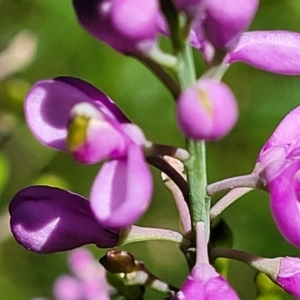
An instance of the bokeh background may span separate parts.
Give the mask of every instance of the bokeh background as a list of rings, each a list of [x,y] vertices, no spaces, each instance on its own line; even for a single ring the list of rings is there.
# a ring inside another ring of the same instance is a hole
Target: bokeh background
[[[176,125],[174,104],[170,95],[159,81],[142,65],[131,58],[122,56],[87,34],[77,24],[71,1],[51,0],[3,0],[0,4],[0,52],[5,50],[15,36],[27,29],[27,40],[23,48],[33,47],[36,38],[36,55],[26,67],[1,77],[0,88],[0,293],[0,300],[27,300],[37,296],[51,297],[52,283],[58,275],[67,272],[66,253],[40,255],[26,251],[12,239],[7,227],[7,206],[11,198],[19,189],[32,184],[46,184],[64,187],[87,196],[99,166],[84,166],[77,163],[66,153],[58,153],[39,144],[29,131],[24,121],[23,108],[23,99],[30,86],[38,80],[63,75],[77,76],[92,83],[105,92],[124,110],[129,117],[143,129],[148,139],[165,144],[184,146],[183,138]],[[242,64],[236,64],[229,69],[224,80],[230,85],[239,101],[240,118],[236,127],[224,140],[207,145],[208,173],[209,182],[240,174],[245,174],[251,171],[259,150],[282,117],[293,108],[300,104],[300,77],[285,77],[267,73]],[[289,245],[279,234],[270,214],[267,193],[255,191],[238,201],[224,213],[224,218],[234,233],[234,247],[265,256],[270,257],[290,255],[299,256],[300,250]],[[143,260],[151,271],[172,284],[180,286],[188,271],[185,261],[175,245],[168,243],[148,242],[126,246],[138,259]],[[258,13],[251,27],[255,30],[264,29],[279,29],[300,31],[300,0],[261,0]],[[160,173],[154,169],[155,191],[150,209],[139,223],[143,225],[179,229],[177,212],[169,195],[160,182]],[[237,262],[230,262],[229,279],[243,300],[255,299],[254,269]],[[164,295],[147,290],[146,300],[162,299]],[[195,51],[198,73],[203,69],[199,54]],[[105,251],[90,246],[97,258],[101,257]],[[278,299],[294,299],[285,293],[279,291]],[[7,60],[0,65],[0,71],[13,61]],[[28,31],[32,32],[28,42]]]

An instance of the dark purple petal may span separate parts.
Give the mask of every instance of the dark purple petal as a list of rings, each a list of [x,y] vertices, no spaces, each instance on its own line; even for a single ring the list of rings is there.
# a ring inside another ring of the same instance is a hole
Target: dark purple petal
[[[143,215],[150,203],[152,192],[152,178],[140,147],[133,144],[130,147],[126,158],[112,160],[104,164],[96,178],[93,185],[90,198],[91,200],[91,206],[96,216],[102,224],[109,227],[118,228],[130,225]]]
[[[67,128],[70,112],[74,105],[81,102],[86,102],[96,105],[104,113],[113,118],[121,122],[127,122],[128,120],[111,100],[104,94],[91,85],[77,78],[66,77],[62,77],[57,79],[40,81],[33,86],[29,92],[25,100],[25,114],[28,125],[35,136],[43,143],[51,147],[62,150],[66,150],[66,145],[65,141],[67,133]]]
[[[73,0],[73,5],[79,21],[84,28],[91,34],[102,41],[106,43],[116,50],[125,54],[140,52],[140,47],[144,42],[154,44],[158,30],[159,8],[156,0],[149,0],[142,2],[135,0],[123,0],[119,1],[107,0],[92,0],[88,1],[82,0]]]
[[[111,247],[116,245],[118,241],[118,231],[106,228],[99,224],[96,220],[90,208],[89,202],[81,196],[61,189],[45,186],[31,186],[20,191],[12,200],[10,204],[9,210],[11,217],[11,229],[15,238],[21,245],[30,250],[40,253],[49,253],[68,250],[79,247],[86,244],[95,244],[99,247],[106,248]]]
[[[227,56],[226,61],[229,63],[233,63],[239,61],[246,63],[260,69],[262,69],[273,73],[289,75],[300,75],[300,33],[285,31],[254,31],[244,33],[240,39],[238,44],[234,50]]]

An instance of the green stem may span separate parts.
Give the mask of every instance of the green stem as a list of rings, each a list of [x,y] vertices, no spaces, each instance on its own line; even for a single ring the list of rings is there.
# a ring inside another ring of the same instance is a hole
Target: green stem
[[[120,234],[121,237],[118,245],[121,246],[128,244],[137,242],[155,240],[159,240],[168,241],[180,244],[185,246],[189,246],[190,241],[181,234],[175,231],[166,229],[156,228],[141,227],[133,225],[123,230]]]
[[[187,149],[190,154],[190,159],[186,162],[187,175],[190,191],[190,206],[193,226],[195,227],[197,222],[204,222],[208,235],[209,229],[209,215],[210,201],[206,194],[206,187],[207,183],[206,172],[205,145],[204,141],[197,142],[190,140],[186,140]],[[179,81],[182,89],[184,90],[196,82],[196,77],[193,58],[192,50],[187,41],[178,54],[178,66],[177,68]]]

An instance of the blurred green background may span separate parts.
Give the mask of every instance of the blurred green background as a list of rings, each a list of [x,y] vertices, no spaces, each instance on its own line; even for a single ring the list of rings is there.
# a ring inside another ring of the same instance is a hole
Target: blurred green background
[[[92,83],[105,92],[120,106],[133,121],[142,127],[148,139],[159,143],[183,146],[183,138],[176,126],[175,107],[170,95],[155,77],[143,66],[131,58],[123,57],[84,32],[77,23],[72,8],[71,1],[51,0],[3,0],[0,4],[0,52],[4,50],[16,34],[23,30],[30,30],[38,39],[36,56],[29,66],[2,79],[0,83],[0,211],[2,215],[0,221],[0,300],[27,300],[37,296],[51,296],[52,283],[57,276],[67,271],[66,254],[40,255],[28,252],[17,244],[7,231],[5,216],[10,199],[20,189],[34,183],[58,185],[87,196],[99,166],[83,166],[75,162],[68,154],[55,152],[39,144],[26,127],[23,114],[23,99],[30,86],[38,80],[63,75],[77,76]],[[300,103],[300,77],[285,77],[267,73],[242,64],[235,64],[226,74],[225,81],[230,85],[239,101],[240,118],[236,127],[224,140],[207,145],[208,173],[209,182],[240,174],[245,174],[251,171],[258,152],[280,119],[289,111]],[[250,193],[227,210],[223,216],[233,231],[235,247],[264,256],[271,257],[290,255],[298,256],[300,251],[289,245],[279,234],[270,214],[267,194],[259,191]],[[172,284],[180,286],[188,271],[185,261],[175,245],[168,243],[149,242],[126,246],[137,258],[143,260],[151,271]],[[258,13],[251,27],[255,30],[264,29],[279,29],[300,31],[300,0],[261,0]],[[153,201],[149,210],[139,223],[143,225],[179,229],[177,212],[169,195],[160,182],[159,172],[152,170],[156,180]],[[254,270],[240,263],[230,261],[229,280],[244,300],[255,299]],[[163,299],[162,294],[147,290],[146,300]],[[105,252],[94,247],[89,247],[98,258]],[[281,291],[279,299],[294,299]],[[199,73],[203,66],[197,58]]]

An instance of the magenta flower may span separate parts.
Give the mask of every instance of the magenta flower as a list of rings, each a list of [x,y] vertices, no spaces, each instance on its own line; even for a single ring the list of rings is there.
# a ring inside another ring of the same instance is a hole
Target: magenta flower
[[[143,154],[142,146],[146,141],[140,129],[131,123],[115,104],[108,97],[91,85],[79,79],[68,77],[61,77],[53,80],[40,81],[32,87],[25,101],[25,113],[27,122],[31,130],[40,141],[50,147],[61,150],[69,150],[78,161],[84,163],[96,163],[104,159],[109,159],[100,171],[93,185],[90,198],[92,210],[100,222],[105,226],[117,228],[125,227],[136,221],[147,209],[151,199],[152,189],[152,178]]]
[[[262,178],[265,182],[270,194],[270,203],[273,216],[278,227],[282,235],[290,242],[300,248],[300,221],[299,198],[299,190],[300,186],[299,181],[300,159],[300,143],[299,145],[300,137],[300,107],[297,107],[286,116],[278,126],[262,149],[259,155],[256,166],[255,171],[260,173]]]
[[[206,15],[203,24],[207,38],[215,48],[218,48],[227,51],[233,49],[237,43],[241,35],[250,24],[256,12],[258,5],[258,0],[246,0],[242,1],[228,0],[207,0]]]
[[[95,261],[91,253],[85,249],[77,249],[69,254],[68,261],[69,259],[69,267],[71,271],[71,275],[63,275],[57,279],[53,287],[53,293],[56,300],[109,300],[111,294],[115,291],[106,281],[106,270],[96,261]]]
[[[200,79],[193,85],[188,88],[183,92],[178,100],[177,114],[179,126],[187,137],[197,140],[215,140],[221,138],[231,130],[237,121],[238,113],[237,103],[233,94],[229,88],[224,83],[211,79]]]
[[[236,293],[229,285],[225,279],[219,275],[211,265],[204,263],[195,266],[192,271],[183,284],[180,292],[175,296],[170,299],[175,300],[234,300],[238,300],[239,298]]]
[[[107,228],[103,226],[97,221],[92,212],[88,201],[81,196],[61,189],[45,186],[32,186],[19,191],[12,200],[9,207],[11,218],[10,224],[12,233],[19,244],[30,250],[40,253],[50,253],[68,250],[76,248],[86,244],[95,244],[101,248],[107,248],[115,246],[118,242],[119,237],[118,230]]]
[[[158,26],[160,17],[159,2],[156,0],[139,1],[141,0],[94,0],[90,1],[80,0],[73,0],[73,5],[79,21],[84,28],[91,34],[102,41],[106,43],[116,50],[124,54],[141,53],[147,53],[156,44],[156,40],[159,30]]]
[[[290,257],[283,257],[280,262],[279,272],[278,273],[275,279],[275,280],[281,287],[294,296],[298,299],[300,299],[300,258]]]
[[[231,63],[239,61],[249,64],[257,68],[278,74],[293,75],[300,75],[300,34],[295,32],[281,31],[254,31],[252,32],[247,32],[242,35],[236,47],[226,58],[226,62]]]

